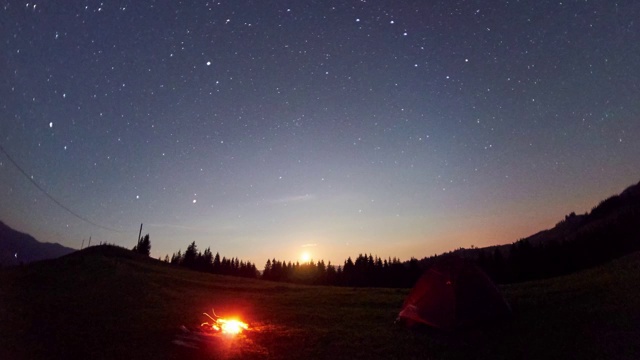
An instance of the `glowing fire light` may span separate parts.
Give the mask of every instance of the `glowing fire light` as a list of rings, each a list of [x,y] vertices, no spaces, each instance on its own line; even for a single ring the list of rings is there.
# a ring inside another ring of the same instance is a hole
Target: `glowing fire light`
[[[248,329],[248,325],[240,321],[233,319],[229,320],[223,319],[217,319],[217,325],[213,326],[223,333],[232,334],[236,334],[240,333],[244,330]]]
[[[235,335],[240,333],[244,330],[248,330],[248,324],[236,319],[227,319],[219,317],[212,309],[212,313],[215,318],[206,313],[202,313],[207,317],[212,320],[212,323],[206,322],[202,323],[200,327],[206,327],[212,330],[221,332],[224,334]]]

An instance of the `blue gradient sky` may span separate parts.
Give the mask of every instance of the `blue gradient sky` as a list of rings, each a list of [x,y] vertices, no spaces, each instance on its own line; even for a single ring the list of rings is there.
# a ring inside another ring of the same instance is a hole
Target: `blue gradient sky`
[[[636,1],[516,1],[487,4],[481,1],[194,1],[183,4],[142,1],[5,2],[0,10],[2,26],[0,68],[0,144],[36,183],[66,207],[108,230],[79,219],[52,202],[21,174],[4,154],[0,154],[0,220],[41,240],[79,248],[84,238],[133,247],[141,222],[152,240],[152,255],[165,257],[195,241],[198,246],[263,265],[267,258],[297,260],[303,251],[336,264],[364,252],[406,260],[463,247],[508,243],[550,227],[570,212],[584,213],[603,199],[640,180],[640,4]]]

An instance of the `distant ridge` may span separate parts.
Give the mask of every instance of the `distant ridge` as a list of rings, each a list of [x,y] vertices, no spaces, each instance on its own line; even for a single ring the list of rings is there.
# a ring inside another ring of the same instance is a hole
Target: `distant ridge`
[[[576,240],[576,235],[583,229],[600,225],[601,222],[617,218],[629,213],[637,213],[640,208],[640,182],[627,188],[618,195],[614,195],[602,201],[589,212],[578,216],[574,213],[567,215],[554,228],[537,233],[523,240],[527,240],[532,245],[544,244],[553,241],[563,242]]]
[[[633,216],[639,214],[640,208],[640,182],[628,187],[618,195],[614,195],[602,201],[589,212],[581,215],[577,215],[573,213],[566,215],[564,219],[558,222],[553,228],[539,232],[518,241],[526,241],[533,245],[547,244],[551,242],[557,242],[576,241],[582,233],[596,227],[602,226],[609,222],[619,225],[619,219],[628,216]],[[635,251],[631,250],[628,253]]]
[[[66,255],[75,251],[75,249],[65,247],[57,243],[43,243],[38,241],[30,235],[18,231],[8,226],[0,220],[0,266],[3,267],[24,264],[42,260],[55,258]]]
[[[473,260],[498,282],[516,282],[558,276],[594,266],[602,263],[640,250],[640,182],[628,187],[618,195],[614,195],[602,201],[589,212],[578,215],[573,212],[567,215],[552,228],[544,230],[510,244],[468,249],[461,248],[445,254],[455,253],[459,256]],[[433,261],[433,258],[423,258],[422,263],[426,265]]]

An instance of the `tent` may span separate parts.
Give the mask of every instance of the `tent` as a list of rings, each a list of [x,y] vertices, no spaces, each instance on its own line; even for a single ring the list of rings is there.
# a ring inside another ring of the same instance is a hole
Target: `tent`
[[[410,325],[420,323],[444,330],[451,330],[469,327],[501,318],[510,313],[510,307],[504,299],[497,288],[483,271],[470,262],[455,256],[449,256],[440,259],[423,274],[409,294],[404,303],[398,317],[402,321]]]

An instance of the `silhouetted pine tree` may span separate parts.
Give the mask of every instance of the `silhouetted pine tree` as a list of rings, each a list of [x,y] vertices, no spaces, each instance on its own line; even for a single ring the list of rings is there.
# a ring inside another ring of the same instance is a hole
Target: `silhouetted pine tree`
[[[188,246],[186,251],[185,251],[183,260],[182,265],[188,268],[195,269],[196,267],[196,260],[198,256],[198,252],[197,247],[194,240],[189,246]]]
[[[198,257],[197,266],[197,270],[205,272],[212,272],[213,268],[213,256],[209,247]]]
[[[272,280],[271,275],[271,261],[272,260],[268,259],[265,265],[261,278],[265,280]]]
[[[214,258],[212,266],[212,272],[217,274],[221,273],[221,261],[219,253],[217,252]]]
[[[150,241],[149,234],[144,235],[146,236],[140,238],[137,243],[137,245],[133,247],[133,251],[134,251],[143,255],[150,256],[150,252],[151,246]]]
[[[183,257],[180,250],[178,250],[178,252],[173,254],[171,260],[171,264],[177,265],[181,265],[183,261]]]

